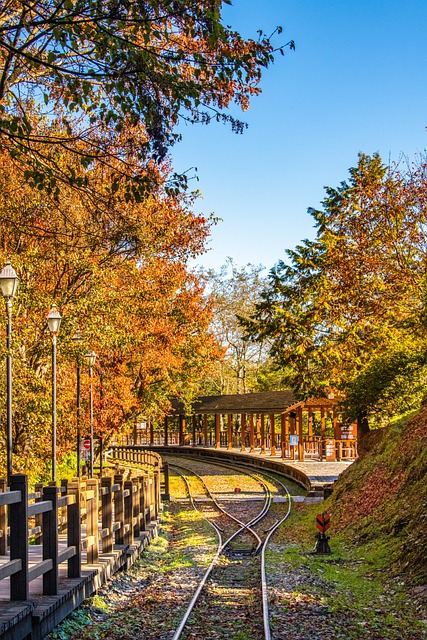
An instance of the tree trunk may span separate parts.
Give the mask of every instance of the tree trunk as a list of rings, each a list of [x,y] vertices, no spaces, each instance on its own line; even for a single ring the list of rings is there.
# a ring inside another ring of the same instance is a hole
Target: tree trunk
[[[357,416],[357,431],[358,437],[360,437],[370,432],[369,424],[366,412],[363,412]]]

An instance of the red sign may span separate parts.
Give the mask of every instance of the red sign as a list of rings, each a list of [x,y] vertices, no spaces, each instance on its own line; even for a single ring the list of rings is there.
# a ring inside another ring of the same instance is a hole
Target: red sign
[[[325,533],[326,531],[330,526],[330,515],[326,513],[322,514],[317,514],[316,519],[316,526],[321,533]]]
[[[82,444],[85,449],[90,449],[90,444],[91,444],[89,439],[85,440],[84,440]]]

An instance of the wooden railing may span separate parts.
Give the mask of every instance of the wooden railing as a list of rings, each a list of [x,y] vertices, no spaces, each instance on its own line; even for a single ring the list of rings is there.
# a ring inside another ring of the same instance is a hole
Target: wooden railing
[[[340,440],[321,436],[313,436],[304,435],[303,440],[305,458],[314,460],[343,461],[351,461],[357,459],[357,439],[344,439]],[[112,450],[119,452],[125,462],[138,462],[138,457],[142,456],[143,447],[146,442],[141,442],[141,437],[136,444],[131,436],[121,436],[121,446],[113,446]],[[298,452],[297,447],[290,444],[290,436],[288,435],[282,440],[280,433],[275,434],[275,446],[277,451],[281,451],[283,459],[298,460]],[[233,435],[232,448],[241,449],[240,435]],[[177,439],[170,433],[168,442],[168,446],[180,446]],[[227,448],[226,433],[221,433],[221,448]],[[270,449],[272,439],[267,435],[265,442],[265,449]],[[210,432],[207,447],[212,447],[214,443],[214,437]],[[163,442],[156,438],[153,446],[164,446]],[[255,449],[261,448],[259,437],[255,443]],[[246,445],[249,448],[249,435],[248,433]],[[192,445],[191,437],[188,444]],[[150,452],[145,451],[145,456]],[[131,451],[137,452],[131,455]],[[205,447],[204,443],[199,446]]]
[[[97,565],[100,553],[108,554],[127,545],[132,545],[135,539],[140,537],[158,517],[160,506],[160,457],[151,451],[140,456],[141,468],[133,478],[117,472],[113,477],[74,479],[70,482],[63,482],[61,487],[37,485],[35,492],[29,493],[27,476],[23,474],[12,475],[8,489],[4,480],[0,480],[0,581],[10,577],[10,600],[28,600],[31,582],[42,575],[42,595],[58,595],[59,566],[66,567],[66,578],[81,578],[83,563]],[[32,562],[29,561],[29,540],[39,546],[39,550],[32,547]],[[123,452],[116,452],[118,460]]]

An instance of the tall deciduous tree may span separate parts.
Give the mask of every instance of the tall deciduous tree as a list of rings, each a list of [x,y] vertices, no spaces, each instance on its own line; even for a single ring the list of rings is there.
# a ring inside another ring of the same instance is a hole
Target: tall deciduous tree
[[[304,396],[333,387],[341,389],[347,396],[346,408],[351,418],[358,418],[361,428],[366,428],[368,417],[376,412],[395,412],[399,401],[391,402],[392,393],[400,398],[400,408],[405,409],[419,399],[423,386],[420,371],[425,362],[423,341],[425,336],[420,317],[427,264],[426,247],[427,198],[425,165],[402,168],[396,166],[386,167],[377,154],[372,157],[360,154],[358,166],[350,170],[350,178],[335,189],[327,188],[322,210],[309,209],[318,229],[315,241],[305,241],[293,251],[287,251],[288,263],[281,262],[271,271],[270,280],[251,322],[246,324],[253,339],[269,337],[272,341],[272,354],[284,365],[291,367],[289,381]],[[413,392],[408,403],[408,379],[412,381]],[[376,379],[376,383],[366,392],[367,381]]]
[[[211,380],[205,392],[218,393],[244,393],[256,391],[264,387],[267,378],[272,385],[272,375],[267,346],[263,341],[256,343],[247,340],[240,320],[249,318],[254,311],[256,303],[260,300],[260,294],[265,284],[265,279],[262,274],[264,266],[249,264],[239,268],[231,257],[227,261],[218,272],[212,269],[205,272],[208,289],[212,297],[214,312],[211,328],[218,341],[223,347],[225,352],[224,359],[218,362],[219,369],[216,381]]]
[[[40,471],[50,456],[50,338],[46,325],[46,314],[54,300],[63,315],[58,344],[58,457],[75,446],[75,389],[76,349],[71,338],[79,325],[85,336],[85,351],[92,347],[98,354],[97,373],[94,377],[95,419],[96,432],[107,436],[132,424],[138,415],[160,413],[167,408],[168,398],[187,384],[193,384],[209,370],[218,353],[215,341],[208,331],[212,311],[205,299],[201,282],[187,267],[188,258],[201,252],[211,222],[192,213],[186,197],[156,193],[142,203],[123,204],[122,194],[110,198],[110,207],[101,211],[84,195],[64,186],[58,199],[23,184],[15,164],[4,153],[0,181],[0,260],[11,260],[20,277],[19,292],[14,305],[14,470],[29,471],[28,462]],[[82,395],[88,401],[88,369],[84,367]],[[82,411],[82,432],[87,428],[87,411]]]
[[[261,71],[273,61],[273,49],[269,38],[262,35],[259,41],[247,40],[221,23],[222,0],[205,0],[194,2],[182,0],[157,0],[100,2],[96,0],[5,0],[0,9],[0,141],[2,146],[26,168],[28,178],[52,190],[57,189],[58,180],[75,184],[77,179],[72,166],[57,166],[56,148],[76,155],[84,167],[89,167],[94,159],[116,168],[111,190],[116,190],[123,179],[128,181],[127,196],[141,198],[155,178],[147,172],[147,163],[164,159],[168,149],[178,138],[175,127],[179,119],[206,123],[213,119],[229,122],[236,131],[241,131],[243,124],[226,110],[233,101],[247,110],[250,98],[258,93]]]

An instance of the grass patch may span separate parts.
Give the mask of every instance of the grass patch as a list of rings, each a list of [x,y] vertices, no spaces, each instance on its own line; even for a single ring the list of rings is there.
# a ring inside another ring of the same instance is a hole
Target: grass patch
[[[357,636],[357,630],[370,633],[371,637],[397,640],[427,637],[427,626],[408,595],[405,583],[392,575],[389,567],[394,551],[388,539],[379,537],[366,543],[357,543],[341,534],[334,535],[332,526],[330,530],[331,536],[329,542],[332,554],[320,555],[314,552],[314,544],[316,539],[315,516],[325,508],[321,504],[310,507],[297,505],[274,539],[275,543],[280,542],[267,555],[267,571],[279,572],[283,576],[297,576],[296,580],[287,587],[293,593],[285,595],[283,599],[292,597],[298,601],[317,603],[329,617],[346,617],[353,622],[347,636],[351,639],[353,631]]]

